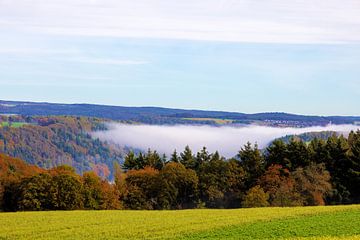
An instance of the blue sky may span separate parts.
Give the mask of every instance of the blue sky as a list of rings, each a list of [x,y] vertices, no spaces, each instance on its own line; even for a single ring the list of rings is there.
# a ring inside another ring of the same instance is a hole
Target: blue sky
[[[91,103],[132,106],[156,106],[180,108],[238,111],[247,113],[277,111],[306,114],[327,115],[360,115],[360,21],[360,2],[351,0],[314,1],[301,0],[297,1],[273,0],[266,1],[240,0],[177,1],[143,0],[136,1],[55,0],[50,2],[43,0],[0,0],[0,99],[77,103]]]

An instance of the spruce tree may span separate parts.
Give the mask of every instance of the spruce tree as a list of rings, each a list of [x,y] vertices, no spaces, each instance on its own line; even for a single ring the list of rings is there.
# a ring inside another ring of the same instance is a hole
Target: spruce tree
[[[182,163],[186,168],[195,170],[196,168],[196,162],[193,155],[191,150],[189,146],[186,146],[184,152],[180,153],[180,163]]]

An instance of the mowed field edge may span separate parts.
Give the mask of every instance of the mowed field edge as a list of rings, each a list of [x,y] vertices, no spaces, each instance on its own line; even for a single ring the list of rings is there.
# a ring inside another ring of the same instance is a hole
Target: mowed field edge
[[[223,237],[227,239],[260,239],[277,238],[290,239],[308,237],[312,239],[359,239],[360,225],[360,205],[351,205],[347,206],[306,207],[286,208],[265,208],[249,209],[215,210],[206,209],[174,211],[68,211],[34,212],[0,213],[0,239],[205,239],[218,239]],[[335,233],[330,231],[339,224],[343,227],[337,229]],[[304,236],[303,232],[310,233]],[[261,232],[260,236],[255,232]]]

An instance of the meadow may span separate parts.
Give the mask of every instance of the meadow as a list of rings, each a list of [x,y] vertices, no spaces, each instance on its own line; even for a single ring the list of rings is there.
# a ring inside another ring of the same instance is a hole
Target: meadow
[[[27,124],[28,123],[20,122],[10,122],[12,123],[8,122],[0,122],[0,127],[11,127],[18,128],[23,126]]]
[[[349,206],[307,207],[285,208],[267,208],[223,210],[212,210],[206,209],[174,211],[68,211],[0,213],[0,239],[360,239],[360,205],[351,205]]]
[[[184,120],[199,121],[208,121],[213,122],[220,125],[230,124],[234,122],[234,120],[228,119],[212,118],[183,118]]]

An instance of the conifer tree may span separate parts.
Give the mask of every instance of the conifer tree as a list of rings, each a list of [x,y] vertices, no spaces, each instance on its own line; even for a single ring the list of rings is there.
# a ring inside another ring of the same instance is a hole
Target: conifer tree
[[[175,149],[171,156],[170,161],[171,162],[179,163],[180,161],[180,159],[177,153],[176,149]]]
[[[191,150],[189,146],[186,146],[184,152],[180,153],[180,163],[182,163],[186,168],[195,170],[196,168],[196,162],[193,155]]]

